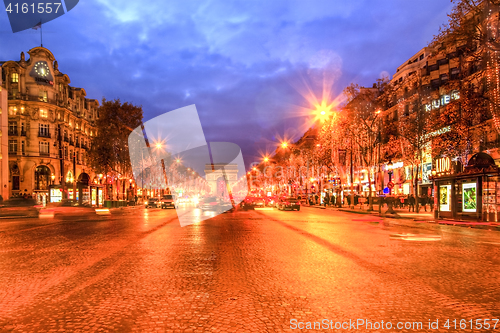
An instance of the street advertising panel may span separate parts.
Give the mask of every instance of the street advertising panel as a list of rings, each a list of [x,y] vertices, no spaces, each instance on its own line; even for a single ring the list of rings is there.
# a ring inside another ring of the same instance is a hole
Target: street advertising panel
[[[97,192],[96,188],[92,188],[91,191],[91,205],[94,206],[96,205],[96,199],[97,195],[96,191]]]
[[[450,205],[451,199],[451,185],[441,185],[439,188],[439,199],[440,211],[451,211]]]
[[[462,186],[462,211],[465,212],[476,212],[477,208],[477,206],[476,183],[463,183]]]
[[[58,188],[51,188],[50,191],[50,202],[61,202],[62,200],[62,193],[60,189]]]

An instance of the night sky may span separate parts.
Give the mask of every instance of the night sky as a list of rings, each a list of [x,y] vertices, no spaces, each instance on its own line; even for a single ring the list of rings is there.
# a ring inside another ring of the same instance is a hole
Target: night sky
[[[266,152],[273,152],[279,139],[298,139],[311,124],[312,101],[324,99],[341,103],[341,90],[351,82],[370,87],[382,75],[394,75],[396,68],[429,43],[445,21],[453,5],[447,0],[386,0],[352,1],[338,0],[320,1],[302,0],[192,1],[156,0],[144,1],[84,0],[68,13],[43,26],[43,46],[51,50],[59,64],[59,69],[70,77],[72,86],[85,88],[89,99],[118,99],[143,106],[145,121],[166,112],[192,104],[197,106],[207,141],[232,141],[242,147],[247,165]],[[19,60],[19,53],[40,45],[40,30],[28,30],[13,34],[5,12],[0,15],[0,60]]]

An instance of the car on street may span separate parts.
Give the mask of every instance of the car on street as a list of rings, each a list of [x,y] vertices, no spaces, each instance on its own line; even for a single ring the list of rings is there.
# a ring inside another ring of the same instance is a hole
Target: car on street
[[[149,198],[145,203],[145,208],[158,208],[158,204],[159,200],[158,198]]]
[[[40,210],[40,218],[45,217],[53,217],[66,218],[81,217],[91,215],[96,215],[96,209],[90,205],[91,204],[87,201],[80,203],[76,201],[69,199],[64,199],[60,202],[47,204],[46,207]]]
[[[38,217],[40,208],[43,206],[38,204],[35,200],[30,198],[24,198],[20,197],[18,198],[12,198],[1,203],[0,204],[0,217]]]
[[[266,207],[266,200],[264,198],[258,197],[252,201],[253,208],[261,208]]]
[[[214,211],[220,213],[226,212],[234,209],[233,205],[228,201],[212,196],[213,197],[209,197],[201,199],[197,207],[204,211]]]
[[[160,200],[159,205],[161,209],[172,208],[176,209],[175,204],[175,199],[174,195],[168,194],[170,195],[164,195]]]
[[[288,209],[291,210],[295,210],[299,211],[300,209],[300,204],[298,199],[292,197],[289,197],[280,199],[278,205],[278,210],[284,210]]]

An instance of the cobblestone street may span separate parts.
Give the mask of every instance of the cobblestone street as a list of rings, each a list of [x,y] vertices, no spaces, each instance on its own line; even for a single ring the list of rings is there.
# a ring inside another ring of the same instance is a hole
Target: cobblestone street
[[[111,216],[87,216],[75,221],[33,219],[0,221],[0,332],[102,332],[203,332],[271,332],[292,330],[291,322],[345,321],[361,319],[377,322],[423,322],[423,329],[392,329],[403,332],[473,332],[470,328],[456,330],[442,327],[445,320],[500,318],[499,258],[500,238],[498,231],[426,224],[303,207],[298,213],[269,210],[227,213],[193,225],[180,227],[175,210],[145,209],[115,210]],[[439,329],[428,330],[428,321],[440,320]]]

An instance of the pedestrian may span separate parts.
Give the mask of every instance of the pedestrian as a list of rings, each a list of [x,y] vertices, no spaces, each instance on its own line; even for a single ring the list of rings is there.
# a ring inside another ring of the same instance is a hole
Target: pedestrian
[[[138,196],[136,194],[134,198],[135,205],[137,205],[138,200]]]
[[[357,193],[354,197],[354,206],[357,206],[359,202],[359,196]]]
[[[420,199],[420,203],[423,207],[425,212],[427,212],[427,204],[428,200],[426,195],[422,195],[419,199]]]
[[[320,203],[319,201],[319,197],[318,194],[315,194],[314,199],[315,197],[315,203],[316,205]]]
[[[414,213],[415,209],[415,196],[414,198],[413,194],[410,194],[408,199],[409,207],[409,211],[413,211]]]
[[[348,206],[350,207],[351,205],[351,196],[349,195],[347,196],[346,197]]]
[[[434,209],[434,199],[431,195],[428,199],[428,200],[430,207],[430,208],[431,213]]]
[[[324,198],[324,205],[326,209],[326,206],[330,204],[330,197],[329,192],[326,192],[326,194]]]

